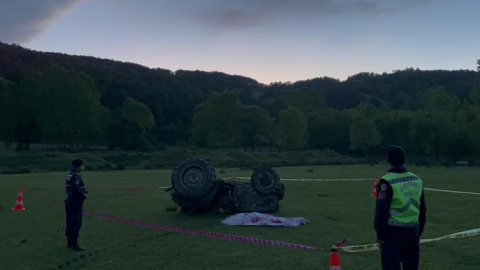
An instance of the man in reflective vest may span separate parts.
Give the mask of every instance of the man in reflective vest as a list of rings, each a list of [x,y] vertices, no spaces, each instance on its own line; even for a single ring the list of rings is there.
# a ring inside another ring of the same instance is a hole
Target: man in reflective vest
[[[377,187],[377,195],[374,226],[377,233],[377,241],[380,245],[381,249],[382,270],[400,270],[403,264],[403,270],[417,270],[419,263],[419,243],[426,221],[426,210],[425,199],[423,191],[423,182],[421,178],[407,170],[404,166],[406,154],[404,150],[398,146],[389,146],[387,149],[387,160],[391,167],[380,180]]]
[[[79,232],[82,225],[83,208],[83,204],[88,194],[80,174],[84,169],[84,165],[82,159],[74,159],[72,163],[73,170],[67,175],[66,182],[66,187],[67,199],[65,200],[66,220],[66,229],[65,234],[68,241],[68,247],[74,251],[83,251],[86,249],[79,247],[78,242]]]

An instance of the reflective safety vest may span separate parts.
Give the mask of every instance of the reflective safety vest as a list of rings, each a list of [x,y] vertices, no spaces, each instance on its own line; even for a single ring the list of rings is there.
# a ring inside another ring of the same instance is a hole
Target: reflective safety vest
[[[418,225],[419,214],[420,210],[420,199],[423,189],[423,182],[420,177],[410,172],[400,173],[393,173],[389,172],[381,178],[385,180],[390,184],[393,190],[393,195],[390,207],[388,224],[392,226],[409,227],[413,227]]]

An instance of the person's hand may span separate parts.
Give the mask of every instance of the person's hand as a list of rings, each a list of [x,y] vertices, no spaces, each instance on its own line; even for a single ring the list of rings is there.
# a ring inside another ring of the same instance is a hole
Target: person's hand
[[[384,240],[378,239],[377,238],[377,243],[378,243],[382,246],[384,244]]]

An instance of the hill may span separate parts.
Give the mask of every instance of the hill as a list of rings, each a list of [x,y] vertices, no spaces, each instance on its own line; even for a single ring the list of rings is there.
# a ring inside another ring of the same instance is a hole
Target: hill
[[[179,70],[175,71],[100,58],[37,51],[0,42],[0,93],[12,99],[5,98],[3,119],[0,139],[8,143],[16,141],[27,146],[31,143],[58,144],[66,146],[107,145],[112,149],[150,149],[154,146],[194,144],[199,147],[216,148],[235,148],[297,150],[330,148],[342,154],[364,154],[373,149],[376,154],[382,153],[385,146],[394,143],[405,145],[417,155],[432,154],[438,159],[444,155],[459,157],[479,156],[480,142],[476,135],[480,121],[478,110],[480,103],[480,87],[474,94],[475,85],[480,85],[480,73],[469,70],[421,70],[412,68],[381,74],[359,73],[343,81],[327,77],[321,77],[294,82],[262,84],[251,78],[217,72]],[[88,97],[78,106],[92,112],[88,123],[73,133],[71,120],[85,112],[80,110],[61,117],[56,116],[70,109],[63,104],[79,96]],[[47,111],[38,103],[42,100],[52,104]],[[24,110],[14,110],[14,102]],[[56,128],[63,123],[63,129]]]
[[[338,109],[353,108],[361,102],[369,102],[375,105],[383,104],[395,109],[418,109],[418,99],[425,91],[438,85],[442,85],[462,100],[466,99],[474,84],[480,82],[480,77],[477,72],[469,70],[448,71],[444,70],[422,70],[410,68],[389,73],[378,74],[365,72],[354,75],[343,81],[327,77],[321,77],[303,81],[280,83],[262,84],[251,78],[217,72],[212,72],[179,70],[174,72],[166,69],[157,68],[153,69],[137,64],[86,56],[69,55],[60,53],[40,52],[14,45],[10,45],[0,42],[0,76],[15,82],[20,80],[30,70],[55,65],[68,69],[84,72],[95,80],[95,84],[102,95],[102,103],[109,108],[119,107],[126,96],[131,96],[154,108],[158,101],[163,102],[161,112],[154,112],[157,119],[158,115],[171,113],[171,111],[184,111],[185,116],[191,116],[191,106],[185,106],[203,102],[208,94],[228,89],[237,92],[243,104],[257,104],[271,112],[283,106],[280,101],[286,93],[302,88],[312,88],[332,107]],[[184,105],[170,102],[181,99]],[[167,118],[159,121],[168,122]]]

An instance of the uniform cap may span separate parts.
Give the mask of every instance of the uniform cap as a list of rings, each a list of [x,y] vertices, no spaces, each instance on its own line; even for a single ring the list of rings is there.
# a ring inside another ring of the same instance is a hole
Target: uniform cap
[[[81,159],[74,159],[72,162],[72,166],[73,168],[77,168],[85,164],[83,162]]]
[[[405,163],[406,157],[406,153],[404,149],[399,146],[393,145],[391,145],[387,147],[387,162],[393,166],[401,166]]]

